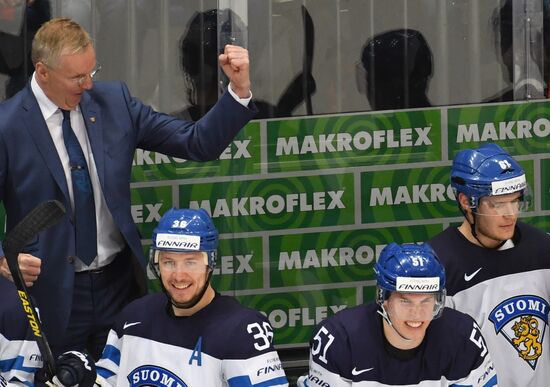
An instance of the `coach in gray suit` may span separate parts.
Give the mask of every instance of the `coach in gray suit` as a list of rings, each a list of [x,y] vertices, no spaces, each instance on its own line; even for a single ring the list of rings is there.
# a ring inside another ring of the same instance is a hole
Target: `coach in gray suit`
[[[114,315],[131,300],[145,292],[145,263],[138,233],[130,212],[130,180],[133,157],[136,147],[190,160],[207,161],[217,159],[241,128],[254,116],[256,108],[248,105],[251,98],[248,53],[244,48],[228,45],[219,58],[220,65],[230,80],[229,89],[203,118],[196,122],[186,122],[155,111],[130,95],[126,86],[119,82],[92,82],[99,67],[90,35],[76,23],[68,19],[53,19],[42,26],[33,40],[32,55],[35,72],[26,88],[0,105],[0,196],[6,211],[8,232],[28,213],[42,201],[56,199],[65,205],[68,214],[58,224],[40,234],[19,257],[19,264],[25,280],[38,304],[43,325],[55,355],[71,349],[88,351],[97,358],[103,348]],[[0,248],[0,273],[7,278],[11,276]]]

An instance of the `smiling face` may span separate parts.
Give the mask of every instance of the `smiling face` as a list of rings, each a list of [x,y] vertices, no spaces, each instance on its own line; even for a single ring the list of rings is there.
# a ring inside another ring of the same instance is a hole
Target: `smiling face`
[[[475,227],[477,236],[477,240],[472,234],[470,225],[466,222],[460,227],[460,231],[473,243],[480,245],[480,241],[484,247],[493,248],[500,246],[502,242],[512,238],[513,237],[516,223],[523,204],[520,192],[510,194],[495,196],[488,196],[480,199],[477,211],[475,215]],[[466,209],[468,220],[472,222],[474,215],[472,211],[468,206],[468,199],[464,194],[460,194],[460,201],[462,206]]]
[[[36,80],[48,98],[54,102],[59,107],[63,109],[70,110],[74,109],[80,102],[83,92],[92,88],[93,84],[91,75],[96,68],[96,55],[93,46],[90,44],[82,50],[72,54],[63,54],[52,64],[47,64],[41,61],[37,62],[35,66],[36,74]]]
[[[401,349],[410,349],[415,348],[421,344],[425,336],[427,328],[433,318],[436,301],[436,296],[432,293],[410,293],[392,292],[389,297],[383,304],[393,325],[393,328],[384,320],[384,332],[387,339],[394,347]],[[402,337],[409,339],[411,341],[406,341]]]
[[[192,314],[209,304],[214,295],[214,291],[208,282],[209,273],[211,269],[208,267],[206,253],[197,251],[193,252],[179,252],[161,251],[159,258],[159,268],[161,281],[165,289],[171,300],[175,316],[187,316]],[[203,292],[204,287],[208,287],[204,293]]]

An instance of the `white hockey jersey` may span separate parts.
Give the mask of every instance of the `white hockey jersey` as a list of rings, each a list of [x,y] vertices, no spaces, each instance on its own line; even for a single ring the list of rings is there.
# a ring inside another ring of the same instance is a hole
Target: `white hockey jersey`
[[[455,386],[477,386],[488,387],[497,385],[497,379],[492,362],[478,327],[471,317],[446,307],[441,317],[432,321],[427,329],[425,338],[420,346],[411,350],[399,350],[389,345],[384,336],[381,316],[377,313],[378,305],[373,303],[346,309],[327,319],[317,327],[310,343],[310,367],[305,386],[335,387],[414,386],[430,387]]]
[[[42,358],[37,344],[35,340],[24,312],[14,284],[3,277],[0,276],[0,295],[1,300],[0,305],[0,387],[4,385],[14,386],[23,385],[33,386],[35,372],[39,370],[42,366]]]
[[[166,296],[160,293],[147,296],[133,302],[124,309],[110,333],[102,357],[97,364],[98,373],[112,386],[127,386],[216,387],[289,386],[278,355],[272,346],[273,330],[265,317],[256,311],[242,306],[233,298],[217,294],[212,303],[190,317],[176,317],[170,312]]]
[[[492,356],[501,386],[510,387],[542,387],[550,385],[550,340],[547,333],[550,295],[550,236],[542,231],[522,223],[518,223],[514,238],[515,247],[504,250],[497,250],[482,248],[471,243],[455,228],[449,228],[430,241],[446,269],[448,305],[472,316],[479,324]]]

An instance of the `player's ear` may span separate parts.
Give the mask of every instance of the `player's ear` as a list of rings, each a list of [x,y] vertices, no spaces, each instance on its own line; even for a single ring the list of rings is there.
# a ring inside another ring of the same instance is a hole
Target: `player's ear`
[[[460,206],[463,210],[468,212],[470,209],[470,205],[468,196],[461,192],[458,196],[458,201]]]

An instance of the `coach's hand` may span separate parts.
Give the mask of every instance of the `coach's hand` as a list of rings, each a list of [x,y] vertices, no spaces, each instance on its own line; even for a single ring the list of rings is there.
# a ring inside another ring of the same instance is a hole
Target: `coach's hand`
[[[246,98],[250,97],[250,86],[251,84],[249,70],[249,59],[248,50],[242,47],[228,44],[224,48],[224,52],[219,55],[218,62],[224,72],[230,81],[230,88],[241,98]]]
[[[96,379],[96,369],[93,359],[87,354],[75,351],[68,351],[59,356],[56,362],[56,374],[53,380],[56,385],[61,386],[73,386],[77,385],[81,387],[90,387],[94,386]]]
[[[28,287],[32,286],[37,279],[40,273],[41,267],[41,259],[29,254],[23,253],[18,254],[18,261],[21,273],[26,286]],[[1,275],[13,282],[13,278],[11,273],[9,269],[7,261],[5,257],[0,257],[0,275]]]

